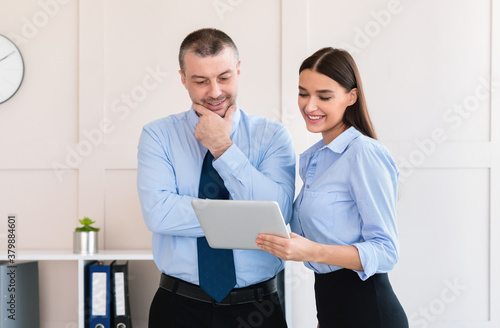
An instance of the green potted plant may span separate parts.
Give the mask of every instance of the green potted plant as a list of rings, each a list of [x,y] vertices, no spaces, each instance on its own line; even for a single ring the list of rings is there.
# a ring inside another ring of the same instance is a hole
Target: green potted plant
[[[84,219],[78,221],[83,225],[75,229],[74,234],[73,252],[77,254],[83,254],[88,255],[93,254],[98,252],[98,247],[97,240],[98,242],[97,232],[101,229],[91,226],[96,222],[87,217],[82,218]]]

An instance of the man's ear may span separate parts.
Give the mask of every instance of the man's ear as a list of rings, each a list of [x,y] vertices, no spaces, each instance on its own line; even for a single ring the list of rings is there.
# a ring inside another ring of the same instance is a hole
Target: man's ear
[[[237,65],[237,76],[241,75],[240,74],[241,60],[240,60]]]
[[[187,90],[187,85],[186,78],[185,74],[181,71],[183,70],[179,70],[179,73],[181,77],[181,81],[182,83],[185,87]]]
[[[353,88],[349,93],[349,101],[348,105],[350,106],[356,103],[358,95],[358,90],[357,88]]]

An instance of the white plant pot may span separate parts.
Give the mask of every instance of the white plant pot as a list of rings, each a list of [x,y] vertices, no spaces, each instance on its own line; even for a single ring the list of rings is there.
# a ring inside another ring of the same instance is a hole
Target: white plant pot
[[[78,254],[89,255],[94,254],[98,252],[98,238],[97,231],[86,231],[82,232],[74,231],[73,246],[73,253]]]

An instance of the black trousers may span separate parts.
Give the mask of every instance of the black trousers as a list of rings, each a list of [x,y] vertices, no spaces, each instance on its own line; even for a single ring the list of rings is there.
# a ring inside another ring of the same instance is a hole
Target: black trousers
[[[315,289],[317,313],[318,320],[321,328],[405,328],[409,326],[406,314],[394,292],[389,281],[387,273],[381,274],[376,274],[364,281],[360,279],[357,273],[351,270],[343,269],[325,274],[315,274]]]
[[[172,293],[159,287],[155,295],[150,308],[149,323],[149,328],[167,328],[171,327],[180,328],[201,328],[205,327],[216,328],[286,328],[287,326],[280,303],[278,292],[265,296],[261,302],[233,305],[216,305],[209,303],[194,300]]]

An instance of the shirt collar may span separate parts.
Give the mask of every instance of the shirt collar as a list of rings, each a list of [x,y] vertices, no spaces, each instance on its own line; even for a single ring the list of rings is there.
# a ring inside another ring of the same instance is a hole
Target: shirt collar
[[[354,140],[362,134],[355,127],[351,127],[345,131],[337,137],[325,147],[323,139],[319,141],[302,154],[306,156],[314,154],[317,151],[324,148],[327,148],[336,153],[343,153],[352,140]]]
[[[194,129],[195,129],[198,122],[199,122],[199,118],[195,110],[191,107],[189,111],[187,113],[187,118],[193,128]],[[233,116],[232,132],[233,134],[235,130],[238,125],[241,118],[241,110],[236,102],[235,101],[235,106],[236,104],[237,108]]]
[[[356,128],[352,126],[341,134],[326,146],[328,148],[334,152],[337,153],[343,153],[348,146],[351,142],[352,141],[361,135],[361,131],[360,133]]]

